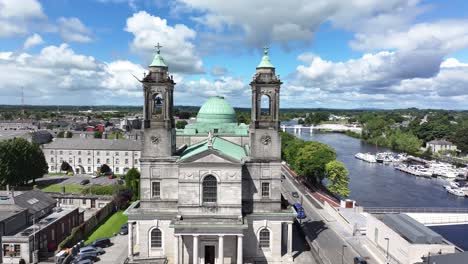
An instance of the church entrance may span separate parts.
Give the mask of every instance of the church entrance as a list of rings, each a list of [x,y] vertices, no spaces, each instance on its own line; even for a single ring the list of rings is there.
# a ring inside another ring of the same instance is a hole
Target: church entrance
[[[204,260],[205,260],[204,264],[215,264],[215,246],[211,245],[206,245],[205,248],[205,256]]]

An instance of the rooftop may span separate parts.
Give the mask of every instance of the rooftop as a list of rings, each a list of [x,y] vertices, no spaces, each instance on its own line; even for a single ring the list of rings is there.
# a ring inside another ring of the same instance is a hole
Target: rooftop
[[[58,138],[50,143],[43,146],[44,149],[55,149],[78,150],[119,150],[140,151],[142,148],[142,143],[140,140],[112,139],[97,139],[75,138]]]
[[[453,143],[446,140],[442,140],[444,139],[440,140],[434,140],[427,142],[427,144],[440,145],[453,145]]]
[[[413,244],[442,244],[443,240],[442,236],[405,214],[386,214],[382,221],[388,226],[409,242]]]
[[[247,156],[246,150],[241,146],[219,137],[213,137],[212,139],[208,139],[200,142],[196,144],[189,146],[181,155],[180,159],[183,160],[187,159],[203,152],[211,149],[223,155],[231,158],[236,160],[240,162],[244,158]]]

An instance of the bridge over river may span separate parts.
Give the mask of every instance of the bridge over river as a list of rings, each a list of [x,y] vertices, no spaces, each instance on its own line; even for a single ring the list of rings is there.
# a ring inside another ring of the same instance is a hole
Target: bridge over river
[[[338,124],[321,124],[319,125],[304,126],[302,125],[281,125],[281,128],[284,132],[293,130],[295,135],[296,134],[300,134],[304,131],[307,131],[312,134],[314,130],[318,130],[334,132],[343,132],[350,131],[352,132],[361,134],[362,132],[362,128],[358,126],[354,125]]]

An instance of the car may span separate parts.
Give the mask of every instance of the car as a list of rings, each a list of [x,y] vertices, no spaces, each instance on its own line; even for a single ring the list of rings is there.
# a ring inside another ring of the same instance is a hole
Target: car
[[[293,192],[291,193],[293,198],[299,198],[299,196],[297,192]]]
[[[90,183],[90,180],[89,179],[85,179],[81,181],[80,184],[81,185],[85,185]]]
[[[128,223],[127,223],[123,225],[120,230],[119,234],[123,235],[127,235],[128,233]]]
[[[87,246],[85,247],[80,248],[78,253],[79,255],[82,254],[91,252],[92,253],[96,253],[97,255],[101,255],[105,253],[105,251],[100,247]]]
[[[358,256],[354,258],[354,264],[366,264],[368,263],[365,258]]]
[[[82,260],[75,260],[71,261],[71,263],[69,264],[93,264],[94,262],[92,260],[88,259],[84,259]]]
[[[300,203],[294,203],[294,205],[293,205],[295,210],[296,210],[298,220],[299,219],[305,219],[306,217],[306,213],[305,215],[304,209]]]
[[[105,248],[111,246],[112,244],[109,238],[99,238],[101,239],[97,239],[90,244],[89,246]]]
[[[99,260],[96,253],[91,252],[87,252],[87,253],[80,254],[75,257],[74,261],[79,262],[85,260],[90,260],[94,262],[98,260]]]

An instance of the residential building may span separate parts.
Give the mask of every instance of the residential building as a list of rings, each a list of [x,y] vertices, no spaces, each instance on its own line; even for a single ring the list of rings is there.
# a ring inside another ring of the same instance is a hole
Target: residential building
[[[186,130],[178,130],[176,134],[173,112],[174,81],[168,73],[168,68],[158,50],[146,76],[142,81],[144,92],[144,130],[141,163],[141,195],[140,206],[128,209],[129,225],[129,263],[219,263],[278,263],[282,261],[292,261],[292,226],[295,214],[293,209],[281,207],[281,145],[279,133],[279,102],[281,81],[269,59],[267,49],[252,81],[252,122],[249,126],[237,123],[236,114],[231,105],[222,97],[210,97],[197,114],[197,122],[188,126]],[[133,232],[138,233],[134,241]],[[266,107],[260,103],[266,101]]]
[[[0,130],[36,130],[40,128],[40,126],[39,122],[32,120],[0,120]]]
[[[453,144],[453,143],[446,140],[433,140],[426,143],[426,148],[431,150],[434,153],[436,153],[440,151],[457,151],[457,146]]]
[[[60,172],[61,162],[67,162],[73,169],[76,174],[92,174],[98,170],[104,164],[110,167],[113,172],[117,174],[124,174],[131,168],[141,168],[139,163],[141,148],[141,140],[109,139],[79,138],[58,138],[48,144],[43,145],[43,151],[47,162],[49,166],[49,172]]]
[[[90,209],[101,208],[105,206],[112,201],[112,196],[106,195],[94,195],[86,194],[86,195],[75,193],[50,193],[48,194],[57,201],[57,205],[63,208],[70,208],[77,207],[83,209]]]

